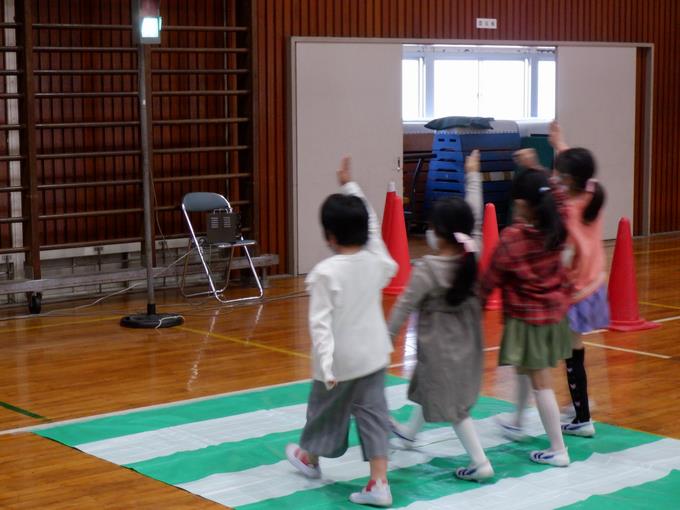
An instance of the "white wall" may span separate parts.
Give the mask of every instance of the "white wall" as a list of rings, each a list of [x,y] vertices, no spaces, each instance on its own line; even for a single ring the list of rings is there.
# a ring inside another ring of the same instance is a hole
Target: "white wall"
[[[401,94],[401,67],[402,45],[397,43],[362,43],[323,41],[293,40],[292,88],[293,92],[292,118],[293,148],[291,200],[293,204],[292,233],[294,240],[294,271],[299,274],[307,273],[316,263],[329,255],[319,222],[319,207],[327,195],[338,191],[335,172],[342,155],[352,155],[354,175],[381,218],[383,210],[385,195],[389,181],[396,181],[398,193],[402,187],[402,173],[395,171],[402,155]]]
[[[634,208],[634,186],[636,49],[627,47],[575,46],[560,46],[557,51],[557,117],[564,131],[568,145],[586,147],[594,153],[598,166],[598,177],[606,189],[607,197],[604,215],[604,239],[614,239],[616,235],[619,218],[625,216],[632,220]]]

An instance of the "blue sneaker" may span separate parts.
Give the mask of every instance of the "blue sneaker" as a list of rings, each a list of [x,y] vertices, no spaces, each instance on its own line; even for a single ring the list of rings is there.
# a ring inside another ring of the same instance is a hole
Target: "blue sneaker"
[[[493,477],[495,473],[488,459],[478,466],[469,466],[465,468],[458,468],[455,472],[455,476],[463,480],[476,481],[482,481]]]
[[[523,428],[513,425],[509,422],[497,416],[495,419],[496,424],[499,426],[502,436],[511,441],[518,442],[523,442],[527,440],[529,436],[525,433]]]
[[[549,450],[532,451],[529,458],[534,462],[541,464],[545,464],[560,467],[567,467],[570,463],[570,459],[566,448],[563,450],[554,452]]]
[[[403,425],[395,420],[394,418],[390,417],[390,428],[393,435],[400,439],[404,447],[409,448],[414,448],[416,440],[416,435],[411,432],[408,428]]]
[[[594,425],[592,421],[586,421],[588,422],[573,423],[575,422],[563,424],[562,423],[561,427],[563,434],[575,436],[586,437],[593,437],[595,434],[595,430]]]

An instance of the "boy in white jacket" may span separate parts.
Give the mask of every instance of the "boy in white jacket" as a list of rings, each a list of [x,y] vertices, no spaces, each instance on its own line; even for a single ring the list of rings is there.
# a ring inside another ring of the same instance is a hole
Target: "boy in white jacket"
[[[339,457],[347,451],[350,417],[355,416],[364,458],[369,461],[371,478],[362,492],[351,494],[350,501],[377,506],[391,506],[392,498],[386,475],[387,471],[388,439],[390,431],[389,415],[384,393],[384,381],[392,350],[392,345],[385,321],[382,305],[382,290],[396,273],[397,265],[389,255],[381,238],[377,217],[356,183],[351,181],[348,158],[344,158],[338,171],[338,180],[343,193],[329,196],[321,207],[321,220],[327,242],[335,254],[317,264],[305,280],[310,294],[309,324],[312,341],[313,385],[308,401],[307,420],[299,445],[291,444],[285,449],[288,460],[307,477],[320,478],[319,457]]]

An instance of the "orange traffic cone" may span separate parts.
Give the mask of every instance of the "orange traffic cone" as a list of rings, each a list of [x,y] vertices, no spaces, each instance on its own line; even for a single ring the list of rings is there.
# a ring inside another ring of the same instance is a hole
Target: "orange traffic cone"
[[[495,206],[491,203],[487,203],[484,210],[483,229],[483,243],[479,269],[481,274],[489,267],[492,256],[499,241],[499,236]],[[496,288],[488,297],[485,308],[487,310],[500,310],[502,305],[500,289]]]
[[[639,314],[635,266],[633,256],[632,241],[630,223],[627,218],[621,218],[619,222],[617,236],[612,263],[608,288],[610,311],[610,322],[609,329],[615,331],[633,331],[656,328],[661,324],[645,321]]]
[[[387,287],[383,289],[384,294],[389,295],[398,295],[403,292],[409,280],[411,268],[403,207],[402,200],[397,195],[395,190],[394,183],[391,183],[386,198],[386,209],[384,213],[382,231],[384,241],[391,256],[397,263],[399,267],[397,273]]]
[[[390,230],[390,224],[392,220],[393,212],[393,202],[396,197],[396,188],[394,182],[390,182],[386,196],[383,216],[382,225],[382,236],[385,241],[387,238],[388,233]]]

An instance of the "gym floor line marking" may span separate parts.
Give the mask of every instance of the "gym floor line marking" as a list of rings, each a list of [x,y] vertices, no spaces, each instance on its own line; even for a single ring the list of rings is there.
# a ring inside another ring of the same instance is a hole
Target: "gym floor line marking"
[[[651,322],[661,323],[673,321],[678,320],[680,319],[680,315],[678,316],[676,316],[659,319],[653,321]]]
[[[6,402],[0,401],[0,406],[11,411],[31,418],[38,419],[45,421],[49,420],[45,417],[22,408],[17,406],[15,406]]]
[[[634,252],[633,254],[638,256],[643,255],[659,253],[671,252],[676,251],[680,251],[680,248],[668,248],[666,249],[662,249],[646,251],[642,251]]]
[[[635,354],[663,359],[667,360],[674,358],[671,356],[665,355],[636,350],[618,347],[584,341],[583,343],[589,346],[618,351]]]
[[[680,306],[662,304],[644,301],[639,301],[639,303],[644,305],[662,308],[672,309],[676,310],[680,310]]]
[[[33,326],[9,328],[0,328],[0,332],[16,332],[16,333],[25,331],[43,329],[47,328],[67,326],[90,323],[116,319],[121,318],[117,316],[106,316],[91,319],[87,319],[67,322],[44,324]],[[45,316],[45,320],[49,318],[49,316]],[[24,320],[22,319],[14,319],[17,320]]]
[[[307,378],[273,385],[251,388],[189,399],[122,410],[55,422],[47,424],[38,425],[0,431],[0,436],[35,431],[59,425],[71,424],[86,421],[93,419],[120,415],[138,411],[167,408],[189,403],[220,397],[238,394],[253,392],[264,389],[284,386],[297,383],[311,381]],[[680,315],[662,319],[658,319],[653,321],[659,323],[680,320]],[[616,348],[593,343],[592,346],[607,348],[617,350],[624,350],[621,348]],[[253,343],[234,338],[224,337],[232,341],[242,342],[249,345]],[[203,334],[217,335],[216,334],[193,329]],[[656,355],[649,353],[652,356],[663,357],[669,359],[673,359],[664,355]],[[489,350],[499,349],[497,347],[490,347]],[[192,330],[181,325],[182,329]],[[649,354],[639,351],[633,351],[642,354]],[[299,356],[306,357],[298,353],[294,353]],[[607,330],[598,330],[599,333]],[[288,351],[289,354],[294,351]]]
[[[294,351],[289,349],[270,346],[262,343],[244,340],[236,337],[231,337],[208,331],[201,330],[179,325],[176,329],[202,335],[210,336],[219,339],[227,341],[245,346],[254,347],[275,352],[306,359],[310,359],[310,355]]]
[[[244,394],[302,383],[309,382],[312,380],[308,378],[281,383],[214,394],[171,402],[131,408],[111,412],[92,415],[52,422],[47,424],[36,425],[0,431],[0,436],[40,430],[57,426],[76,424],[96,419],[112,417],[132,413],[144,411],[163,409],[224,397]]]

